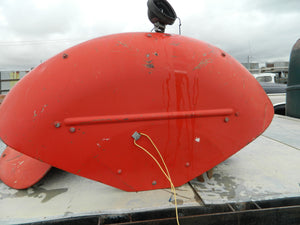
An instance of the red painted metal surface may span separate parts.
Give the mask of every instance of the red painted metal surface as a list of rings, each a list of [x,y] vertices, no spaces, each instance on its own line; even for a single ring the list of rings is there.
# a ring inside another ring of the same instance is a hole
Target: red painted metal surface
[[[24,77],[7,96],[0,108],[0,136],[6,144],[30,156],[67,171],[128,191],[137,191],[170,187],[169,182],[152,159],[133,144],[132,134],[136,131],[148,134],[158,147],[166,163],[175,186],[181,185],[203,173],[228,158],[261,134],[271,122],[274,108],[260,85],[248,71],[234,59],[223,51],[209,44],[184,36],[154,33],[126,33],[97,38],[68,49],[40,65]],[[159,159],[158,155],[149,141],[142,137],[137,142]]]
[[[0,179],[5,183],[11,187],[17,189],[23,189],[27,188],[31,186],[40,180],[49,170],[51,166],[47,164],[35,159],[25,155],[9,147],[7,147],[2,154],[0,158]]]

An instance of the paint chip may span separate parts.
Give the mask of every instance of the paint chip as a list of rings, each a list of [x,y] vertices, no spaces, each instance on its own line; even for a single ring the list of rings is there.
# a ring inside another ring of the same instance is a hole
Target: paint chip
[[[196,136],[195,141],[199,143],[200,142],[200,138],[198,136],[197,138]]]

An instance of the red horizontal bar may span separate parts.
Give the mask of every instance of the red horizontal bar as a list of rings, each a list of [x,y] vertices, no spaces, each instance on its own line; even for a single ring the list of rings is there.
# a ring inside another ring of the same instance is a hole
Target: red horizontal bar
[[[169,112],[150,113],[136,114],[109,115],[103,116],[78,117],[68,118],[64,119],[64,125],[81,125],[90,124],[111,123],[132,122],[137,121],[141,121],[162,120],[179,119],[188,118],[207,117],[220,116],[224,116],[233,114],[234,110],[229,108],[225,108],[223,109],[203,110],[191,111]]]

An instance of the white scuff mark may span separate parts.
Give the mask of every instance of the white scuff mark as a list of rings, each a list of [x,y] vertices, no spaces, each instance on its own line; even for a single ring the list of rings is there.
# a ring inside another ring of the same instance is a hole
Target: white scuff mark
[[[200,138],[198,137],[196,137],[195,140],[198,144],[200,142]]]
[[[109,141],[111,139],[109,138],[103,138],[102,141]]]
[[[46,193],[40,193],[39,195],[38,193],[38,198],[45,198],[46,197]]]
[[[47,106],[46,103],[42,108],[41,112],[45,112],[44,111]]]
[[[30,196],[30,194],[34,194],[34,189],[33,188],[29,188],[28,190],[27,188],[27,192]]]
[[[98,142],[96,145],[100,148],[101,146]]]
[[[43,113],[48,105],[46,104],[44,104],[41,109],[42,110],[34,110],[33,115],[34,113],[34,117],[37,117],[38,113],[39,111],[39,113]]]
[[[22,161],[18,163],[20,164],[18,165],[22,165],[24,162],[24,161]]]

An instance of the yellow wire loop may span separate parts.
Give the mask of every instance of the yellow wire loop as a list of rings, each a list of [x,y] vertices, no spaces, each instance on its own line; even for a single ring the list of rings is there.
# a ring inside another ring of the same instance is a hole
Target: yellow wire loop
[[[143,133],[138,133],[143,136],[144,136],[149,140],[156,150],[159,155],[161,160],[163,163],[165,170],[163,169],[161,165],[155,157],[147,150],[141,146],[136,143],[136,139],[134,139],[134,143],[137,147],[141,149],[146,153],[153,159],[160,169],[169,182],[170,182],[171,190],[173,192],[175,204],[176,216],[176,220],[178,225],[180,225],[178,215],[178,210],[176,194],[176,190],[173,183],[167,166],[160,152],[153,141],[152,140],[148,135]]]

